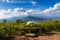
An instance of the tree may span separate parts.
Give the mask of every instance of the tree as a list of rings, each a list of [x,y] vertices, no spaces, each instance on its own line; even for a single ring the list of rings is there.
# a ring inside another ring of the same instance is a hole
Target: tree
[[[16,22],[17,24],[22,22],[24,22],[19,19],[17,19]]]
[[[4,25],[5,24],[7,20],[5,18],[3,21]]]

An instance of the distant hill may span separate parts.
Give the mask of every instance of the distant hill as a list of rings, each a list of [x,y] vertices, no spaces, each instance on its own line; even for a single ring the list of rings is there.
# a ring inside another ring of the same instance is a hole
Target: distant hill
[[[42,18],[31,16],[20,17],[18,16],[19,17],[14,17],[6,19],[9,21],[14,21],[18,19],[22,20],[23,21],[38,21],[46,19],[44,18],[40,17]]]
[[[15,20],[19,19],[23,21],[39,21],[50,20],[55,19],[59,19],[60,17],[51,18],[49,17],[44,17],[40,16],[40,17],[31,16],[27,16],[21,17],[22,16],[18,16],[16,17],[8,18],[7,21],[17,21]],[[0,19],[0,23],[2,20],[3,19]]]
[[[21,20],[26,21],[38,21],[46,19],[41,17],[39,17],[41,18],[32,16],[28,16],[26,17],[25,17]]]

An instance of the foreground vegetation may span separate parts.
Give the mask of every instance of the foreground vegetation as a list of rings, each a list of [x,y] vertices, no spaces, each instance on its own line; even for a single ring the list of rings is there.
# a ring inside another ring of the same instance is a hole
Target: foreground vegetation
[[[2,20],[4,21],[0,22],[0,37],[10,37],[17,36],[21,35],[21,31],[23,35],[25,32],[25,31],[24,29],[23,31],[19,29],[23,28],[36,28],[34,27],[40,28],[42,33],[54,31],[60,31],[60,20],[55,20],[45,21],[41,21],[37,23],[29,23],[31,24],[27,25],[26,26],[27,22],[24,22],[18,19],[14,22],[7,22],[7,20]],[[37,32],[35,31],[35,33],[39,33]]]

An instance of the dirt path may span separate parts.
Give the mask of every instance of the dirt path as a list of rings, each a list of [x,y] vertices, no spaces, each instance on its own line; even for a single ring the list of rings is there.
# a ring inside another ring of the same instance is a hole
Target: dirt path
[[[60,35],[58,34],[53,34],[55,35],[46,36],[48,35],[36,37],[28,37],[20,36],[16,37],[16,39],[14,40],[60,40]]]
[[[55,34],[57,35],[45,36],[39,36],[38,39],[41,40],[60,40],[60,35],[59,35]]]

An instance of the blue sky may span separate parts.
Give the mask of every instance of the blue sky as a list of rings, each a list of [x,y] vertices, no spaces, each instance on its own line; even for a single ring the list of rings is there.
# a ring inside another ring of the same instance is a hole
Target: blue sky
[[[49,6],[53,7],[54,5],[55,4],[59,2],[60,2],[60,0],[0,0],[0,9],[5,9],[12,8],[10,9],[14,8],[21,7],[28,9],[30,8],[43,10],[44,9],[51,7]],[[31,2],[33,2],[32,1],[37,3],[33,5]]]
[[[56,16],[60,17],[59,14],[60,16],[60,0],[0,0],[0,19],[2,19],[14,17],[19,16],[23,16],[24,13],[24,16],[30,15],[35,16],[37,17],[42,16],[46,16],[53,17],[51,16],[56,17],[58,17]],[[32,14],[30,14],[30,13],[31,13]]]

